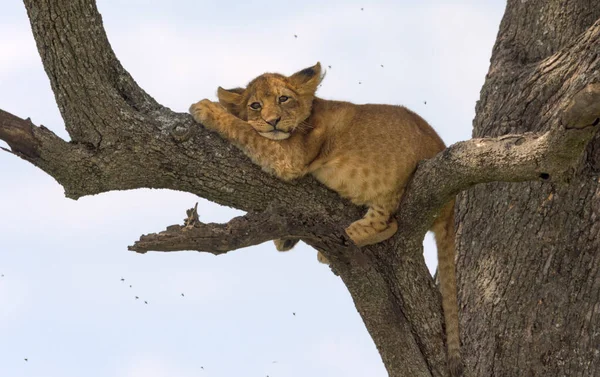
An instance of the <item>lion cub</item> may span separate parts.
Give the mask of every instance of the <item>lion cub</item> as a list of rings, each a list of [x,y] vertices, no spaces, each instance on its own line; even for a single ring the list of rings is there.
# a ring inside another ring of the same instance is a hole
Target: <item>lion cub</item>
[[[432,157],[445,148],[444,143],[432,128],[418,115],[402,106],[369,104],[359,105],[347,102],[324,100],[314,95],[322,79],[321,67],[318,63],[288,77],[280,74],[266,73],[252,80],[246,88],[225,89],[218,87],[218,104],[205,99],[191,106],[190,111],[196,121],[213,130],[234,144],[265,170],[286,181],[309,174],[355,204],[368,206],[367,215],[347,226],[346,233],[358,247],[380,242],[389,238],[397,231],[397,221],[391,216],[397,209],[406,186],[419,161]],[[446,321],[449,365],[455,376],[460,368],[458,321],[454,259],[454,202],[448,204],[434,222],[432,230],[435,234],[438,251],[440,285]],[[278,251],[288,251],[299,241],[293,239],[274,240]],[[319,261],[328,262],[319,252]]]
[[[268,72],[252,80],[246,89],[239,88],[228,90],[218,88],[219,104],[203,100],[191,106],[190,110],[196,121],[217,132],[243,150],[251,159],[265,170],[287,181],[309,174],[355,204],[369,206],[364,218],[354,222],[346,230],[347,234],[358,247],[389,239],[397,231],[397,223],[391,216],[396,210],[405,187],[418,161],[432,157],[445,148],[444,143],[430,126],[415,113],[401,106],[367,104],[357,105],[346,102],[325,100],[315,97],[315,92],[322,79],[321,67],[319,63],[289,77]],[[278,247],[293,246],[288,242],[278,242]]]

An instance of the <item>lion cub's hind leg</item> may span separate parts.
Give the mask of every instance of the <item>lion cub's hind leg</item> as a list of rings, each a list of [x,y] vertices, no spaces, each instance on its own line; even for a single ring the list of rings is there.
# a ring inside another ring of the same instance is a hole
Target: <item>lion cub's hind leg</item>
[[[281,239],[277,239],[273,240],[274,243],[277,250],[281,252],[285,252],[291,250],[300,240],[301,239],[287,238],[283,238]]]
[[[327,257],[324,256],[321,252],[322,251],[318,251],[317,256],[317,260],[321,263],[328,265],[330,264],[330,262]]]
[[[281,252],[286,252],[292,249],[301,239],[287,238],[283,238],[281,239],[277,239],[273,240],[273,244],[274,243],[277,250]],[[317,258],[319,262],[325,264],[329,265],[330,263],[328,259],[318,250]]]
[[[346,232],[353,242],[359,247],[381,242],[391,237],[396,233],[398,226],[396,220],[391,217],[393,209],[382,206],[374,205],[368,209],[366,214],[363,218],[352,223],[346,230]]]

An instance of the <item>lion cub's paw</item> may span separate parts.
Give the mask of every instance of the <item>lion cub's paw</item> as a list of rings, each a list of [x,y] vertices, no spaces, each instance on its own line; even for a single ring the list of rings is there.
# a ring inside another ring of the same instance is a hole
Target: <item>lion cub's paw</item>
[[[226,110],[219,104],[211,101],[207,99],[203,99],[203,100],[191,105],[189,111],[195,120],[211,130],[215,128],[217,118],[220,113]]]
[[[286,238],[282,239],[277,239],[273,240],[275,246],[278,251],[283,252],[291,250],[299,241],[299,239],[295,239]]]
[[[321,263],[329,265],[330,263],[330,261],[319,251],[318,250],[317,257],[318,261]]]
[[[372,223],[365,223],[365,221],[361,219],[353,223],[345,230],[347,234],[356,246],[361,247],[381,242],[393,236],[396,232],[398,228],[396,220],[392,220],[383,227],[374,227]]]

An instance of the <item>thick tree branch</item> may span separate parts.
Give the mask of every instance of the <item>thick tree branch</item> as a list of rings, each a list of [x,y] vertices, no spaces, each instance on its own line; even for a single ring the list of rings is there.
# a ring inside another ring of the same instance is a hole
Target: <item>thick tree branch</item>
[[[84,188],[88,183],[79,181],[79,178],[95,176],[91,172],[97,168],[93,153],[86,146],[65,142],[44,126],[35,126],[30,119],[24,120],[0,109],[0,139],[5,141],[9,146],[11,150],[3,149],[30,162],[44,171],[57,180],[66,190],[67,196],[69,196],[69,187],[76,185]],[[89,183],[93,184],[93,179],[89,179]]]
[[[600,110],[600,83],[594,83],[585,87],[570,100],[566,110],[558,115],[564,124],[557,124],[549,131],[543,134],[506,135],[495,138],[478,138],[454,144],[432,159],[422,162],[415,173],[404,196],[398,215],[402,238],[419,238],[427,232],[437,212],[458,193],[477,184],[499,181],[508,182],[518,182],[540,180],[565,181],[572,175],[576,164],[581,161],[582,153],[599,128]]]
[[[24,0],[38,49],[66,127],[73,141],[89,143],[97,147],[111,145],[120,141],[115,132],[131,132],[132,121],[146,121],[142,117],[133,115],[140,112],[148,112],[160,109],[160,105],[140,88],[118,60],[108,41],[95,1],[81,0]],[[122,122],[128,122],[130,127],[121,127]]]

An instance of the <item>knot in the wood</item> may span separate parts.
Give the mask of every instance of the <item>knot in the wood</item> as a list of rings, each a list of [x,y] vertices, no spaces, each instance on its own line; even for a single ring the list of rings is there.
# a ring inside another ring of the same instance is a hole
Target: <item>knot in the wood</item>
[[[174,140],[178,142],[182,142],[186,141],[190,138],[191,134],[191,130],[189,127],[185,126],[182,124],[175,124],[171,129],[170,133]]]
[[[600,83],[591,83],[574,95],[562,117],[562,124],[568,129],[579,129],[598,126],[600,122]]]

